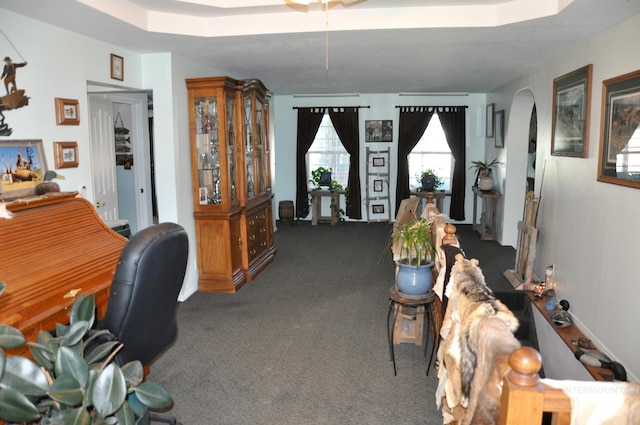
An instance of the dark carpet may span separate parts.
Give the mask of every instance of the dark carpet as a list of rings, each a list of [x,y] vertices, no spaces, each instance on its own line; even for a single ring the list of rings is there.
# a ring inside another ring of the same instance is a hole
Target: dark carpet
[[[434,397],[437,380],[433,367],[427,377],[422,347],[404,343],[396,346],[397,376],[393,375],[389,354],[386,326],[389,288],[393,285],[394,267],[387,249],[392,225],[384,223],[351,223],[311,226],[308,221],[289,225],[280,223],[274,239],[278,252],[274,262],[253,281],[248,283],[236,294],[196,293],[178,307],[179,335],[175,344],[153,365],[150,379],[165,386],[174,397],[175,405],[171,411],[184,425],[211,424],[231,425],[262,424],[442,424]],[[510,284],[501,276],[505,269],[514,267],[515,251],[494,242],[482,242],[469,225],[458,226],[458,234],[467,256],[478,258],[491,287],[510,289]]]

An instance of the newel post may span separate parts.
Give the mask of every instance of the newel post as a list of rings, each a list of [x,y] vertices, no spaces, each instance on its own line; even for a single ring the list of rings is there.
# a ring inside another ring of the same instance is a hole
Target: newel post
[[[542,419],[544,399],[543,388],[538,373],[542,365],[541,355],[534,349],[530,347],[520,347],[509,356],[508,362],[512,370],[504,377],[501,399],[499,425],[539,425]]]

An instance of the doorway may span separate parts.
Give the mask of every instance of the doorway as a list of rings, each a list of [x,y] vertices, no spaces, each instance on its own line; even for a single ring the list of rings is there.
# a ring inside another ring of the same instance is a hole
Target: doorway
[[[527,176],[526,191],[527,193],[535,191],[535,177],[536,161],[537,139],[537,113],[535,104],[534,103],[531,115],[529,130],[528,160],[527,163]]]
[[[152,161],[152,145],[150,135],[153,131],[152,124],[152,93],[145,91],[112,91],[108,92],[89,92],[89,99],[92,173],[94,194],[94,205],[98,213],[105,221],[120,224],[126,220],[132,234],[155,223],[155,196]]]

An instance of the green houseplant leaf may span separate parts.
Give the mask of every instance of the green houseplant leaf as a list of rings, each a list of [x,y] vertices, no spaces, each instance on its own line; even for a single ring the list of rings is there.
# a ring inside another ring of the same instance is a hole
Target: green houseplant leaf
[[[5,388],[12,388],[22,393],[26,396],[41,396],[46,395],[49,388],[48,381],[43,371],[32,361],[26,358],[19,356],[10,356],[6,358],[5,370],[1,381],[0,382],[0,387]]]
[[[83,388],[76,378],[69,375],[65,375],[55,380],[51,386],[49,392],[49,396],[53,399],[68,406],[76,406],[82,402],[84,396],[83,392]]]
[[[0,347],[12,349],[20,347],[25,344],[25,339],[20,331],[13,327],[8,325],[0,325]]]
[[[171,395],[161,386],[152,382],[143,382],[134,389],[136,395],[143,404],[152,409],[163,409],[169,407],[173,402]]]
[[[0,417],[5,419],[5,420],[17,423],[26,423],[35,421],[40,418],[40,414],[35,406],[29,400],[25,395],[18,391],[10,388],[0,390]]]
[[[59,376],[59,377],[67,375],[71,376],[76,379],[79,384],[83,387],[87,384],[89,377],[89,368],[83,357],[73,350],[64,346],[60,348],[59,353],[54,366],[55,376]]]
[[[121,407],[127,395],[127,390],[124,377],[120,369],[113,364],[109,364],[106,368],[99,372],[91,390],[91,396],[93,404],[97,411],[104,417],[111,415]]]

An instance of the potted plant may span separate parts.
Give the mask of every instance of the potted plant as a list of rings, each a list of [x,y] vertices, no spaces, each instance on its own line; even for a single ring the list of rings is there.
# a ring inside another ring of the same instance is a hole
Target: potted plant
[[[432,234],[432,221],[421,217],[408,222],[395,226],[392,232],[393,253],[397,254],[396,265],[397,265],[396,284],[401,295],[408,297],[419,297],[429,292],[432,286],[433,280],[431,269],[433,265],[434,252]]]
[[[480,190],[485,191],[491,191],[493,188],[494,182],[492,174],[493,169],[497,166],[503,164],[494,159],[490,162],[478,161],[472,161],[473,165],[469,168],[474,168],[476,171],[476,179],[475,184]]]
[[[115,353],[123,346],[120,342],[110,339],[106,342],[98,342],[109,331],[90,331],[95,319],[95,297],[81,295],[74,302],[70,311],[70,322],[68,326],[56,325],[55,335],[40,330],[36,342],[26,341],[22,333],[9,325],[0,325],[0,387],[0,417],[9,423],[32,424],[133,424],[140,425],[149,423],[149,410],[165,409],[173,403],[170,394],[158,384],[144,380],[143,365],[137,360],[120,367],[113,360]],[[20,356],[6,356],[3,350],[19,348],[26,343],[29,347],[33,360]],[[0,283],[0,295],[5,285]]]
[[[432,192],[440,187],[444,183],[442,179],[436,174],[434,170],[428,169],[420,174],[417,179],[421,186],[422,191]]]

